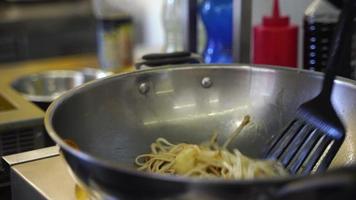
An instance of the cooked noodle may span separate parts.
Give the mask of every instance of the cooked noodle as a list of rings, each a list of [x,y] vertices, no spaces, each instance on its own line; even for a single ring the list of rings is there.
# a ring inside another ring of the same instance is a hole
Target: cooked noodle
[[[236,149],[232,151],[227,150],[227,147],[249,122],[250,120],[249,116],[245,116],[239,127],[229,137],[223,145],[224,146],[219,146],[217,142],[217,134],[214,133],[209,142],[199,145],[182,143],[178,144],[173,144],[163,138],[158,138],[155,142],[151,144],[151,153],[139,155],[136,159],[135,162],[138,167],[138,170],[152,172],[162,174],[179,175],[193,177],[203,177],[201,178],[217,177],[227,179],[251,179],[261,177],[270,177],[287,175],[286,171],[281,164],[275,161],[267,160],[259,160],[248,158]]]

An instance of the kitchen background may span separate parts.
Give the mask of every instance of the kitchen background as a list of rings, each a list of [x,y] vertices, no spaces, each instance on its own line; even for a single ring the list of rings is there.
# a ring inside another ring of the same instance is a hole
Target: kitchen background
[[[152,46],[157,48],[163,45],[164,41],[163,33],[163,29],[161,25],[161,16],[160,14],[162,6],[163,1],[161,0],[148,1],[136,0],[130,0],[137,3],[133,6],[141,10],[146,10],[143,12],[135,12],[135,17],[144,23],[140,24],[143,27],[145,38],[144,40],[140,39],[139,41],[142,41],[144,45]],[[282,0],[280,5],[281,7],[282,13],[290,16],[293,23],[298,25],[301,29],[303,21],[304,12],[308,6],[313,0]],[[252,23],[254,25],[260,24],[262,17],[266,15],[270,15],[272,10],[273,0],[253,0],[253,4]],[[302,33],[300,28],[299,41],[299,63],[302,63]]]
[[[164,39],[161,15],[162,9],[163,0],[144,1],[142,0],[125,0],[130,3],[122,3],[121,9],[126,10],[131,13],[136,17],[138,32],[142,34],[137,34],[137,41],[140,46],[146,47],[150,47],[159,50],[163,45]],[[314,0],[281,0],[280,4],[282,12],[282,14],[289,15],[292,22],[300,27],[299,31],[299,44],[298,63],[302,64],[302,51],[303,41],[302,28],[304,12],[308,6]],[[270,15],[272,10],[273,0],[253,0],[252,11],[252,24],[255,25],[260,24],[262,17],[266,15]],[[129,9],[126,5],[130,4]]]
[[[75,1],[57,1],[53,2],[45,1],[25,1],[23,0],[19,3],[9,3],[4,0],[0,4],[0,61],[2,62],[43,57],[47,57],[66,54],[92,52],[96,50],[95,35],[95,27],[94,18],[90,2],[77,0]],[[161,15],[163,0],[154,0],[150,1],[136,0],[107,0],[114,5],[133,16],[135,20],[135,36],[136,48],[144,52],[149,51],[159,51],[164,43],[164,38]],[[287,14],[291,17],[291,21],[301,27],[305,10],[312,0],[281,0],[281,9],[283,14]],[[273,0],[253,0],[253,7],[252,22],[254,26],[260,23],[263,16],[270,14]],[[301,29],[299,29],[299,65],[302,61],[302,38]],[[51,28],[48,28],[47,24],[51,24]],[[73,44],[72,40],[76,40]],[[38,43],[42,44],[40,47]]]
[[[48,70],[80,70],[84,68],[100,68],[107,69],[114,65],[127,66],[133,66],[129,49],[134,48],[134,62],[141,58],[145,53],[161,52],[165,43],[165,30],[162,22],[163,6],[168,0],[105,0],[108,6],[103,10],[102,0],[0,0],[0,156],[12,154],[53,145],[48,139],[43,126],[44,113],[48,105],[30,104],[31,99],[26,99],[20,94],[29,88],[37,92],[36,88],[32,88],[25,84],[21,85],[17,79],[30,74]],[[305,10],[313,0],[280,0],[281,14],[290,16],[291,22],[299,27],[298,34],[298,67],[303,68],[303,19]],[[253,0],[251,22],[253,27],[261,24],[263,16],[271,15],[273,0]],[[9,193],[9,180],[8,171],[3,170],[0,163],[0,199],[2,199],[2,191]],[[203,25],[200,21],[199,30],[199,51],[202,51],[205,37]],[[118,10],[124,11],[118,16],[105,16],[107,20],[99,21],[100,15],[115,14]],[[108,74],[101,74],[87,79],[91,80]],[[92,69],[80,73],[93,73]],[[133,30],[128,26],[133,21]],[[105,47],[113,51],[106,51]],[[131,43],[132,32],[134,36]],[[111,19],[120,19],[116,21]]]

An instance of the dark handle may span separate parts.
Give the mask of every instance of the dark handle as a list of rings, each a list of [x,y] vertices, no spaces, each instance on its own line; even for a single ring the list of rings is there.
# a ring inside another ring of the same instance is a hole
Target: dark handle
[[[278,200],[286,199],[291,200],[301,199],[305,200],[318,199],[326,200],[331,199],[353,200],[356,195],[356,166],[351,166],[347,167],[344,167],[322,175],[320,175],[302,178],[302,179],[289,183],[276,192],[273,199]]]
[[[353,21],[355,14],[355,8],[356,0],[345,0],[342,11],[340,15],[339,20],[336,27],[332,44],[330,51],[330,54],[327,65],[326,73],[323,84],[323,88],[320,94],[320,96],[330,99],[333,87],[335,77],[337,75],[350,76],[350,62],[351,46],[350,46],[352,39],[353,25]]]
[[[142,57],[143,61],[139,62],[135,64],[136,69],[140,69],[143,67],[141,66],[156,67],[166,65],[190,64],[196,64],[201,63],[201,58],[198,56],[189,52],[175,52],[173,53],[153,54],[149,54]]]
[[[188,57],[192,55],[191,54],[190,52],[184,52],[184,51],[182,52],[165,53],[156,53],[145,55],[142,57],[142,59],[147,60],[155,60],[159,59],[174,58]]]

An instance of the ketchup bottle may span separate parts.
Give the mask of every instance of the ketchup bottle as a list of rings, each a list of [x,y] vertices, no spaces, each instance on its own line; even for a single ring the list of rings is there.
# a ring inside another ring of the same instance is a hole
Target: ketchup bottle
[[[298,27],[291,24],[288,16],[281,16],[279,9],[279,4],[278,0],[274,0],[273,12],[273,16],[264,16],[262,24],[254,27],[253,31],[254,35],[253,54],[253,64],[263,64],[284,66],[291,67],[297,67],[298,47]]]

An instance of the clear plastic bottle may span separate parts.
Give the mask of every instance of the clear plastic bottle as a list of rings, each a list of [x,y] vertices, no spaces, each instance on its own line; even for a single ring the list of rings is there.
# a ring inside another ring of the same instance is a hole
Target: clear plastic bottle
[[[184,50],[184,39],[183,41],[184,33],[184,25],[183,20],[184,20],[183,16],[185,13],[184,7],[185,3],[183,0],[164,0],[163,4],[162,13],[162,21],[164,30],[165,40],[164,46],[163,48],[163,52],[169,53],[173,52],[182,51]]]
[[[338,20],[340,12],[341,12],[339,8],[330,2],[326,0],[314,0],[306,10],[304,18],[304,62],[304,68],[317,71],[323,71],[326,67],[327,61],[329,54],[329,50],[333,37],[334,30]]]

